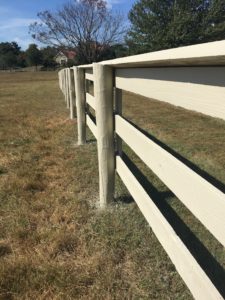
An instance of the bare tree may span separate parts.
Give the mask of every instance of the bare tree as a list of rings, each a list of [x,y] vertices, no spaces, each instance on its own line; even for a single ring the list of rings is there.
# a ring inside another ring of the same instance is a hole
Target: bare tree
[[[119,13],[114,13],[107,8],[107,3],[102,0],[74,0],[62,6],[62,8],[53,13],[49,11],[44,11],[37,14],[41,22],[36,22],[30,25],[30,32],[33,38],[44,44],[70,49],[75,47],[77,54],[78,63],[90,63],[94,61],[98,61],[102,58],[102,54],[111,46],[122,41],[126,28],[123,16]]]

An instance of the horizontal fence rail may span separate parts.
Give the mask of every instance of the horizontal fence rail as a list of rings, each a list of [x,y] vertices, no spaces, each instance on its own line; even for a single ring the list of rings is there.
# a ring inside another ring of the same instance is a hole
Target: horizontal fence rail
[[[225,120],[225,41],[220,41],[144,54],[64,69],[59,72],[59,85],[64,95],[67,106],[70,110],[70,117],[74,119],[74,112],[76,107],[78,134],[78,145],[86,144],[86,124],[90,129],[97,141],[99,170],[99,184],[100,206],[104,207],[114,199],[114,192],[115,172],[118,174],[132,196],[189,289],[196,299],[224,299],[219,292],[171,226],[168,221],[155,204],[126,164],[122,157],[122,140],[126,143],[139,157],[177,197],[202,224],[206,227],[221,244],[225,247],[225,194],[218,189],[166,150],[146,136],[128,121],[122,117],[122,90],[127,91],[160,101],[168,102],[173,105]],[[95,111],[95,116],[92,115],[91,110]]]
[[[90,67],[89,69],[86,69],[85,72],[85,77],[87,80],[94,81],[94,78],[93,71]]]
[[[95,110],[96,110],[96,106],[95,99],[91,94],[87,93],[86,94],[86,100],[87,104],[88,104]]]
[[[148,68],[116,69],[115,87],[141,95],[143,96],[170,103],[171,104],[202,113],[214,117],[225,119],[225,82],[224,77],[225,71],[225,67],[185,67],[173,68],[170,67],[166,68]]]
[[[186,206],[212,233],[225,247],[225,201],[224,194],[173,156],[161,147],[152,141],[125,120],[119,116],[116,116],[115,125],[115,131],[145,163],[169,188]]]
[[[89,116],[87,116],[87,125],[97,140],[97,126],[95,124]]]
[[[160,242],[176,267],[176,268],[184,280],[191,290],[196,299],[222,299],[218,292],[215,288],[212,283],[203,271],[185,246],[161,213],[132,173],[120,157],[117,157],[117,171],[120,177],[135,200],[138,206],[154,232]]]

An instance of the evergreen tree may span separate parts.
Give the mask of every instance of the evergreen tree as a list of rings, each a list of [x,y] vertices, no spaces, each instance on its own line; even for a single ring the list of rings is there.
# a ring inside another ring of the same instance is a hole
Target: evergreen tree
[[[127,37],[127,43],[132,53],[140,53],[165,49],[187,45],[223,39],[225,38],[225,0],[143,0],[139,0],[133,6],[129,14],[129,19],[131,23],[131,27]]]
[[[213,41],[218,40],[225,39],[225,0],[216,0],[212,1],[209,1],[209,5],[208,7],[206,16],[204,18],[202,29],[203,41],[207,42],[208,41]]]
[[[37,67],[40,63],[41,65],[42,59],[42,54],[40,50],[38,48],[36,44],[30,44],[27,50],[26,51],[26,57],[28,65],[33,66],[35,66],[37,71]]]
[[[16,66],[17,66],[18,60],[18,58],[20,54],[20,48],[16,42],[3,42],[1,43],[0,44],[0,69],[10,69]]]
[[[58,52],[58,50],[54,47],[47,46],[47,47],[41,49],[42,56],[42,60],[43,66],[45,69],[53,69],[55,68],[57,64],[55,60],[55,57]]]

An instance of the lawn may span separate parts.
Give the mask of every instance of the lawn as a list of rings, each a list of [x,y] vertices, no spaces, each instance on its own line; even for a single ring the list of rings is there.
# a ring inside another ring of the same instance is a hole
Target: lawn
[[[118,177],[116,181],[116,201],[104,211],[99,211],[96,205],[98,201],[98,180],[96,143],[88,130],[88,144],[77,147],[76,119],[70,121],[63,97],[58,87],[57,73],[51,72],[23,73],[0,73],[0,299],[147,299],[192,299],[191,295],[150,228]],[[168,145],[168,149],[224,192],[225,183],[225,122],[181,109],[170,105],[124,92],[124,116],[142,128],[154,139]],[[224,280],[225,250],[212,236],[136,156],[128,147],[124,145],[124,157],[153,198],[162,211],[168,218],[184,242],[188,241],[191,251],[224,296],[225,294]]]

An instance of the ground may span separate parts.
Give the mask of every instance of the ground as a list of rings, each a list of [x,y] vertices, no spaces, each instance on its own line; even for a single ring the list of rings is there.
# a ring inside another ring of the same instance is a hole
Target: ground
[[[116,180],[116,201],[104,211],[98,210],[98,180],[96,142],[88,130],[88,143],[83,146],[77,146],[76,120],[69,120],[63,97],[58,87],[57,74],[53,72],[0,73],[0,270],[0,299],[180,299],[193,299],[190,293],[120,180]],[[124,93],[124,115],[155,138],[160,140],[175,152],[177,156],[219,188],[224,191],[225,177],[224,171],[225,165],[225,122],[152,100],[126,93]],[[168,218],[184,242],[188,241],[191,250],[221,292],[225,294],[224,280],[225,250],[210,234],[145,166],[125,144],[124,151],[138,166],[138,170],[128,162],[162,211]]]

